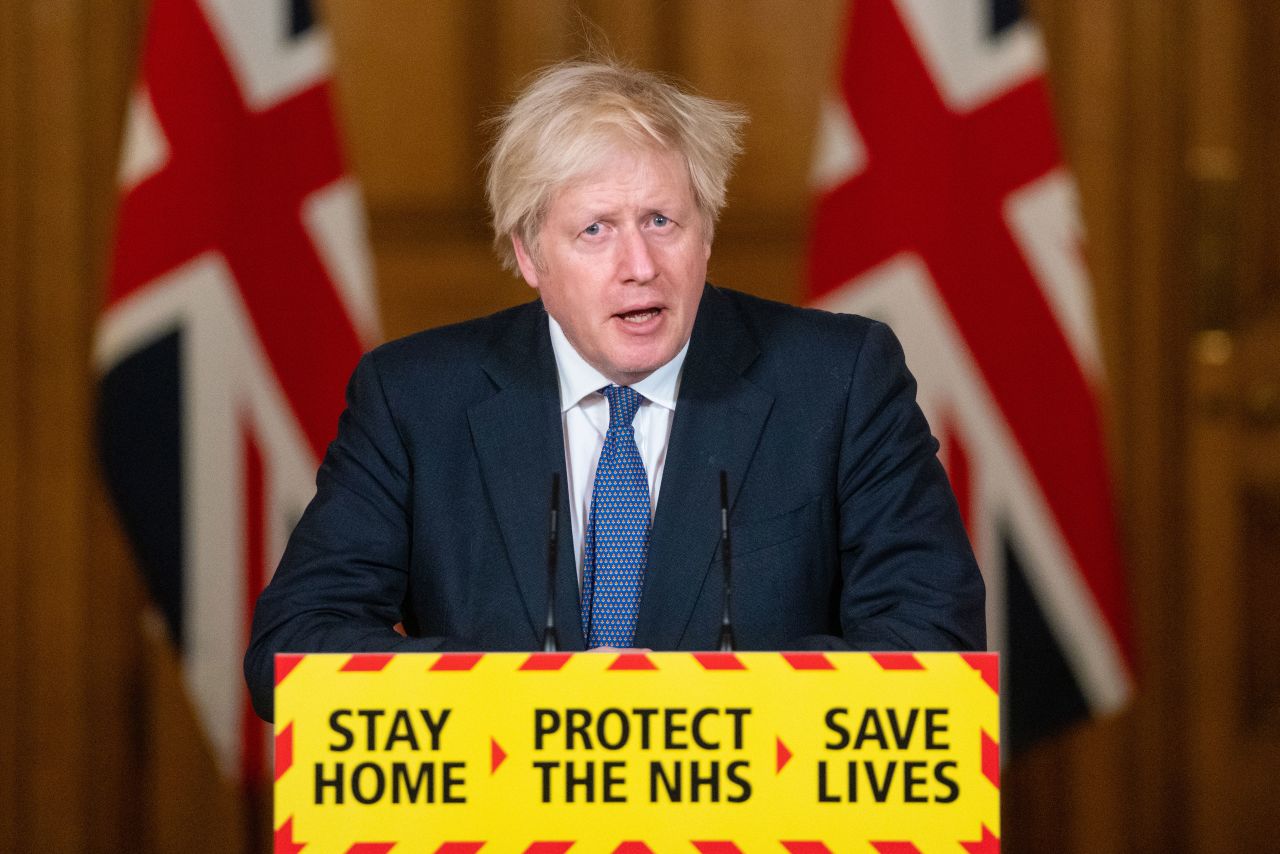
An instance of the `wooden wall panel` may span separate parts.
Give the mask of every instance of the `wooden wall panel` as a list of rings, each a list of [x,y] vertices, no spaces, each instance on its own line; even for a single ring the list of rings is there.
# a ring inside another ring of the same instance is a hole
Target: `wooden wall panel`
[[[741,105],[751,117],[744,134],[745,152],[729,184],[729,198],[710,265],[713,281],[776,299],[793,302],[803,298],[803,259],[811,197],[808,180],[820,98],[834,78],[844,3],[816,2],[799,7],[784,0],[752,0],[746,3],[718,0],[683,6],[679,44],[680,70],[702,94]]]
[[[744,138],[746,152],[733,180],[729,215],[738,218],[766,213],[773,217],[768,226],[800,229],[807,218],[810,195],[807,184],[819,100],[832,81],[844,4],[828,0],[797,5],[787,0],[708,0],[683,7],[679,68],[701,93],[743,105],[751,116]]]
[[[652,2],[618,3],[613,0],[586,0],[579,4],[585,18],[596,23],[603,32],[610,34],[610,46],[622,60],[647,68],[662,68],[669,64],[676,43],[681,40],[680,28],[673,23],[675,9]]]
[[[1060,4],[1055,8],[1062,21],[1045,20],[1053,88],[1066,157],[1080,187],[1082,215],[1086,227],[1085,250],[1094,286],[1095,309],[1109,385],[1100,390],[1111,457],[1116,507],[1124,506],[1124,456],[1119,450],[1125,396],[1117,392],[1113,382],[1127,372],[1120,368],[1125,338],[1117,314],[1123,307],[1123,291],[1117,285],[1124,280],[1121,265],[1127,239],[1117,206],[1125,187],[1125,171],[1119,145],[1124,107],[1124,21],[1116,0],[1090,0],[1084,3]],[[1129,784],[1135,772],[1127,746],[1134,741],[1133,715],[1072,734],[1059,748],[1073,758],[1069,789],[1077,794],[1072,811],[1072,838],[1076,851],[1106,850],[1125,838],[1135,813],[1140,790]]]
[[[85,561],[80,581],[88,607],[82,627],[86,660],[84,692],[89,699],[88,745],[81,772],[92,781],[83,812],[86,839],[83,851],[107,853],[128,847],[145,821],[144,804],[133,791],[143,746],[140,697],[144,649],[140,643],[137,614],[142,603],[142,590],[102,482],[94,475],[94,454],[91,447],[85,461],[89,476],[83,477],[83,505],[79,512],[86,538]],[[79,15],[79,49],[84,70],[81,120],[84,212],[83,265],[85,273],[75,286],[77,357],[87,359],[87,346],[107,271],[108,247],[116,202],[114,164],[122,133],[125,100],[133,71],[121,58],[134,56],[141,36],[142,10],[138,2],[121,3],[117,0],[86,0]],[[85,360],[81,384],[92,419],[92,379]]]
[[[1188,786],[1182,777],[1187,761],[1184,737],[1190,721],[1186,711],[1186,656],[1191,646],[1186,628],[1187,561],[1185,532],[1188,520],[1179,494],[1187,471],[1184,454],[1186,384],[1185,365],[1190,336],[1186,243],[1185,123],[1184,74],[1186,22],[1175,3],[1133,2],[1128,33],[1131,57],[1127,72],[1129,90],[1125,148],[1130,180],[1122,211],[1131,237],[1124,249],[1128,314],[1123,321],[1131,346],[1122,388],[1128,407],[1123,448],[1127,459],[1128,499],[1121,514],[1128,541],[1137,636],[1141,683],[1133,748],[1145,769],[1160,768],[1163,776],[1145,779],[1151,787],[1138,793],[1147,825],[1143,842],[1179,850],[1186,846]]]
[[[472,193],[474,162],[469,144],[477,113],[469,87],[457,85],[470,79],[468,30],[472,4],[466,0],[435,0],[426,4],[415,0],[349,0],[327,3],[324,8],[340,55],[336,58],[343,70],[337,86],[342,113],[346,116],[347,144],[362,180],[365,193],[374,207],[398,207],[409,203],[443,208]]]
[[[1276,145],[1280,135],[1280,81],[1275,58],[1280,49],[1280,4],[1262,3],[1247,6],[1247,21],[1243,28],[1244,60],[1240,65],[1244,82],[1243,107],[1249,121],[1243,122],[1241,144],[1245,155],[1242,167],[1242,185],[1253,190],[1241,197],[1240,275],[1237,286],[1240,292],[1237,310],[1242,313],[1263,306],[1273,307],[1280,303],[1280,157],[1276,157]]]
[[[533,298],[533,292],[520,280],[501,270],[487,240],[474,240],[460,246],[442,247],[433,252],[430,247],[379,246],[378,259],[385,334],[390,338],[412,333],[423,328],[421,318],[428,317],[441,324],[457,322],[486,314]]]
[[[491,106],[501,106],[532,70],[579,52],[587,32],[595,35],[588,18],[578,14],[576,5],[570,0],[502,0],[490,4],[491,15],[483,30],[490,46],[489,73],[493,79],[495,100]],[[618,52],[625,55],[625,47]]]
[[[24,820],[18,793],[23,790],[22,728],[27,716],[27,699],[17,683],[26,642],[22,634],[22,602],[20,575],[19,508],[23,500],[19,480],[23,470],[22,425],[26,408],[24,404],[25,373],[22,369],[22,306],[26,293],[19,253],[23,219],[20,211],[24,146],[28,132],[21,111],[25,76],[26,20],[16,0],[0,0],[0,683],[9,684],[9,690],[0,691],[0,790],[10,794],[0,798],[0,844],[17,839]]]
[[[84,80],[77,23],[80,4],[70,0],[52,0],[31,7],[31,88],[41,95],[27,102],[31,122],[33,194],[28,199],[31,221],[28,240],[27,368],[35,379],[25,402],[28,430],[25,442],[28,464],[21,480],[26,516],[22,533],[26,588],[23,622],[27,653],[25,660],[29,702],[40,712],[31,718],[25,746],[37,759],[29,764],[30,796],[26,807],[31,837],[52,850],[69,851],[84,848],[88,837],[79,819],[87,803],[87,779],[79,771],[87,746],[85,677],[80,655],[87,650],[83,630],[88,607],[82,582],[87,555],[83,517],[89,430],[86,395],[87,351],[78,322],[86,315],[78,287],[88,272],[84,262],[83,127],[80,123]]]

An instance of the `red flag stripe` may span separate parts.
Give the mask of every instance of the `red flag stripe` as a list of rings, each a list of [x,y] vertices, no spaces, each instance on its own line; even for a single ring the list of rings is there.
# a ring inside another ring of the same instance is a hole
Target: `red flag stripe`
[[[244,566],[244,602],[242,643],[247,649],[254,605],[258,595],[266,584],[267,572],[266,544],[265,477],[262,453],[252,433],[246,425],[241,427],[241,446],[243,450],[243,529],[245,533]],[[240,765],[240,779],[251,786],[261,781],[265,769],[264,742],[266,726],[256,715],[246,687],[241,684]]]
[[[940,429],[943,458],[949,480],[959,508],[964,525],[972,540],[973,534],[974,497],[972,487],[968,452],[954,426],[944,422]]]

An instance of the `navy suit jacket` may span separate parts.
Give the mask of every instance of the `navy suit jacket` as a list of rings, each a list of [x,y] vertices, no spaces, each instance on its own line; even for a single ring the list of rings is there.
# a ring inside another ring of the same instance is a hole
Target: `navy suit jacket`
[[[985,646],[984,587],[899,345],[887,326],[867,319],[787,306],[707,285],[701,301],[681,379],[634,643],[655,650],[714,649],[722,610],[723,569],[719,557],[719,471],[727,470],[730,485],[734,629],[740,649],[977,650]],[[547,603],[547,513],[552,473],[566,483],[557,373],[545,312],[537,301],[481,319],[421,333],[384,345],[363,357],[349,384],[347,406],[317,478],[317,493],[293,533],[280,566],[257,604],[245,669],[256,710],[269,719],[272,709],[273,653],[335,651],[539,650]],[[569,514],[561,512],[555,608],[562,649],[584,649]],[[403,620],[408,639],[391,629]]]

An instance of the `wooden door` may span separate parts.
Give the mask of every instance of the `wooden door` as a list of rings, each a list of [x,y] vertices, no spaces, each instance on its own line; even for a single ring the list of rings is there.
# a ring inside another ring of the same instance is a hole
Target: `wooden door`
[[[1280,811],[1273,806],[1274,771],[1280,766],[1280,548],[1280,150],[1280,4],[1237,1],[1202,3],[1197,19],[1198,79],[1193,90],[1191,143],[1188,160],[1195,186],[1195,298],[1200,328],[1189,355],[1191,409],[1188,433],[1188,548],[1191,584],[1186,637],[1182,644],[1189,657],[1188,710],[1193,850],[1205,852],[1272,851],[1280,834]]]

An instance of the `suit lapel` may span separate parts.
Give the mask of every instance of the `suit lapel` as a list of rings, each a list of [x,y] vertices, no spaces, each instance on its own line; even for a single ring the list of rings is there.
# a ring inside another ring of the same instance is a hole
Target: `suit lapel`
[[[750,463],[773,401],[772,396],[741,376],[759,352],[757,343],[726,296],[708,286],[701,302],[684,368],[658,503],[653,522],[648,566],[634,643],[639,647],[674,649],[680,644],[717,547],[720,529],[719,471],[728,473],[731,507]]]
[[[499,390],[491,397],[471,407],[468,414],[483,479],[493,507],[531,628],[540,641],[545,621],[549,490],[553,472],[560,476],[559,548],[556,575],[556,619],[562,649],[583,649],[573,542],[571,531],[557,373],[545,313],[537,301],[518,314],[510,327],[497,336],[495,346],[484,368]]]

